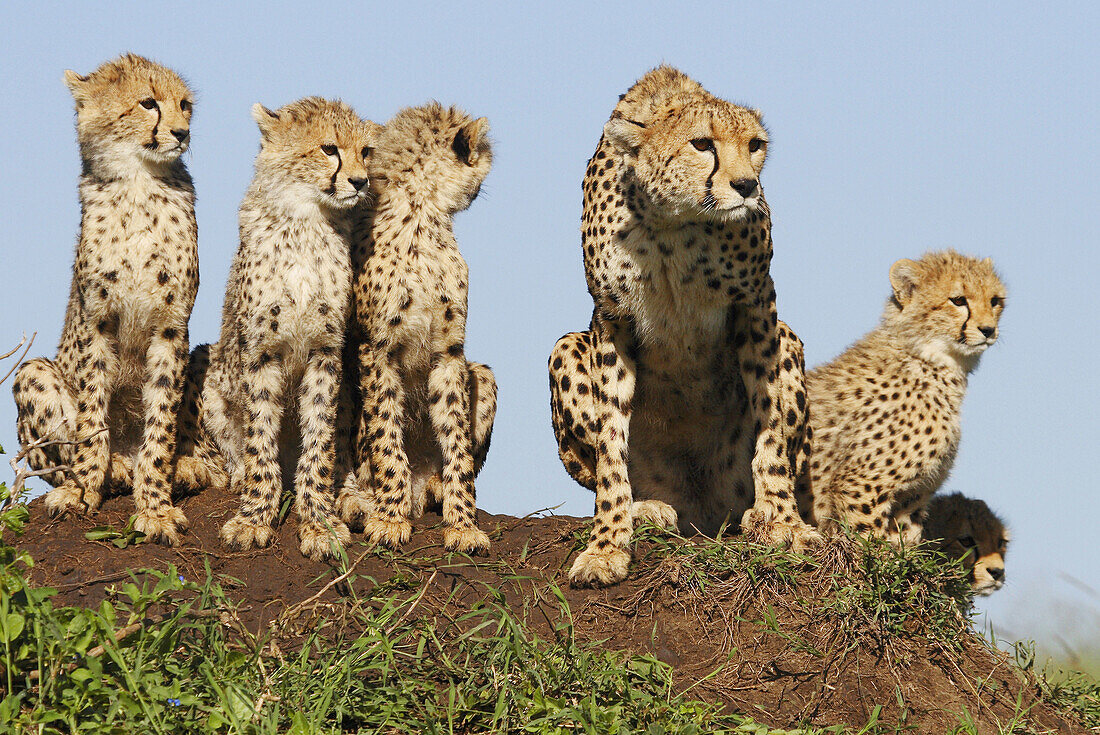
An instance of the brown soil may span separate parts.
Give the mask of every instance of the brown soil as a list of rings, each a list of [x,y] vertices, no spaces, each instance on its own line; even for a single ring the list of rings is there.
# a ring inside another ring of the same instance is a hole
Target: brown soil
[[[677,683],[690,697],[715,701],[775,726],[866,724],[880,705],[879,722],[921,733],[952,732],[965,711],[983,733],[997,733],[1023,711],[1028,727],[1040,732],[1081,733],[1089,732],[1037,698],[1037,686],[975,634],[963,633],[958,650],[922,635],[878,637],[857,630],[813,601],[813,580],[792,589],[771,579],[738,575],[711,583],[702,594],[685,564],[640,542],[628,581],[604,590],[571,590],[565,574],[585,520],[569,517],[518,518],[480,513],[479,522],[494,540],[491,554],[482,560],[447,554],[441,548],[440,517],[429,514],[415,524],[418,530],[400,554],[376,554],[356,540],[347,552],[352,561],[367,551],[356,567],[356,590],[403,575],[405,585],[424,590],[417,615],[453,614],[485,598],[487,586],[504,591],[508,606],[540,635],[551,636],[561,613],[548,585],[557,585],[568,600],[579,640],[658,657],[674,667]],[[292,605],[314,596],[335,575],[331,566],[306,560],[298,553],[293,517],[280,527],[275,545],[263,551],[232,553],[218,542],[218,530],[236,506],[226,493],[208,492],[178,501],[192,525],[181,546],[172,548],[142,543],[120,549],[105,541],[88,541],[83,534],[98,525],[123,528],[133,508],[130,497],[114,497],[89,518],[49,519],[40,499],[30,504],[31,518],[18,545],[33,557],[32,582],[59,589],[56,604],[96,606],[111,585],[129,578],[130,570],[175,566],[187,579],[205,579],[205,565],[242,583],[226,585],[230,598],[241,601],[241,620],[250,627],[261,627]],[[333,587],[318,599],[334,599],[340,587]]]

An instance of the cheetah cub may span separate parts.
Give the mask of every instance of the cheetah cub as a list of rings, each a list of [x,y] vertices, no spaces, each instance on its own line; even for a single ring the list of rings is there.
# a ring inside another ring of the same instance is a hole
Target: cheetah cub
[[[309,97],[272,111],[258,104],[251,110],[262,135],[253,179],[240,208],[240,243],[229,274],[220,341],[214,347],[203,393],[205,426],[229,461],[231,488],[242,495],[240,511],[221,528],[222,541],[235,548],[263,547],[271,543],[283,485],[281,472],[297,470],[294,481],[301,553],[313,559],[325,558],[350,539],[346,526],[333,514],[332,499],[336,402],[351,282],[349,251],[352,213],[368,194],[367,162],[380,127],[361,119],[345,103]]]
[[[945,480],[955,459],[960,435],[960,411],[969,373],[975,369],[983,352],[998,339],[998,323],[1005,304],[1005,288],[989,259],[979,260],[949,250],[925,255],[919,260],[900,259],[889,269],[893,295],[887,302],[881,324],[836,359],[809,372],[807,383],[812,410],[814,515],[820,527],[830,529],[844,523],[859,532],[884,536],[894,543],[914,544],[921,539],[921,521],[928,498]]]
[[[496,408],[496,383],[488,366],[467,361],[464,350],[469,272],[453,235],[452,218],[471,204],[491,166],[487,119],[473,119],[457,108],[432,104],[403,110],[386,124],[371,166],[376,202],[353,251],[355,318],[353,333],[358,349],[361,402],[357,483],[345,485],[337,504],[349,523],[361,519],[370,539],[392,546],[406,542],[411,534],[410,518],[420,514],[428,502],[442,502],[445,548],[465,552],[485,552],[491,544],[487,535],[476,526],[474,480],[487,454]]]
[[[924,527],[924,535],[950,557],[961,559],[969,570],[972,590],[976,595],[987,596],[1004,586],[1005,578],[1005,558],[1010,535],[1002,520],[996,516],[984,501],[966,497],[958,492],[946,495],[933,495],[927,506]]]
[[[800,517],[795,494],[808,494],[808,424],[801,341],[777,318],[775,289],[769,270],[772,254],[771,217],[758,180],[766,158],[768,136],[758,112],[718,99],[681,72],[664,65],[648,73],[619,99],[588,167],[583,186],[582,242],[587,283],[594,305],[590,331],[565,335],[556,345],[549,360],[552,418],[561,458],[569,474],[596,493],[594,530],[588,547],[575,561],[569,574],[574,585],[614,584],[627,576],[633,521],[645,518],[689,532],[714,533],[727,519],[763,541],[803,548],[820,538]]]
[[[136,511],[134,527],[156,540],[174,544],[188,524],[182,512],[171,504],[172,481],[195,488],[218,483],[201,461],[176,460],[177,419],[188,352],[188,322],[198,287],[197,233],[192,182],[181,156],[189,147],[193,94],[176,72],[129,53],[84,76],[68,70],[64,78],[76,102],[78,138],[83,167],[79,188],[82,214],[71,289],[56,360],[32,359],[19,368],[13,387],[18,412],[17,429],[22,446],[48,440],[75,442],[38,448],[29,453],[29,465],[37,470],[68,464],[72,472],[58,471],[45,477],[55,487],[45,498],[50,513],[79,512],[97,509],[108,485],[133,486]]]

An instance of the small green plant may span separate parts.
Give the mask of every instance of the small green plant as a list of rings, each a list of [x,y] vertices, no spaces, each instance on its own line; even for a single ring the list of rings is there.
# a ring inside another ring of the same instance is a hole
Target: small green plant
[[[108,541],[116,547],[121,549],[134,544],[144,542],[145,534],[133,529],[134,519],[132,515],[127,524],[121,531],[110,526],[97,526],[84,534],[86,539],[93,541]]]

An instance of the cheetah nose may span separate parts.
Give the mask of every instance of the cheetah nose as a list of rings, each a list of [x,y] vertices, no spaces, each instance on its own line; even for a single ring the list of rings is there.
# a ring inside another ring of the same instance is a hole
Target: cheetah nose
[[[979,327],[979,331],[987,338],[992,338],[996,332],[996,328],[991,326],[982,326],[984,327]]]
[[[189,130],[185,129],[172,129],[171,132],[173,136],[177,139],[179,143],[185,142],[189,137]]]
[[[731,181],[731,187],[741,195],[742,197],[747,198],[757,189],[758,181],[754,179],[741,179]]]
[[[1005,572],[1004,568],[996,567],[992,568],[988,568],[987,571],[994,581],[1000,581],[1005,577]]]
[[[362,190],[368,183],[370,179],[363,177],[365,178],[349,178],[349,183],[358,191]]]

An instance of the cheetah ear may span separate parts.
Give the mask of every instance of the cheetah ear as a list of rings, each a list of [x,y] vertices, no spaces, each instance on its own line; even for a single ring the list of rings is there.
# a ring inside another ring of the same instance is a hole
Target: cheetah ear
[[[641,123],[621,117],[613,117],[605,124],[603,134],[610,144],[620,153],[626,155],[635,155],[640,147],[645,126]]]
[[[75,99],[79,103],[85,101],[87,96],[86,91],[86,85],[89,77],[83,76],[72,70],[66,70],[63,75],[65,83]]]
[[[279,114],[267,108],[263,105],[259,103],[255,103],[250,110],[253,118],[257,123],[260,129],[262,137],[265,139],[269,138],[276,125],[280,122]]]
[[[485,116],[463,125],[456,134],[452,147],[459,160],[471,166],[477,163],[481,155],[487,148],[487,135],[489,123]]]
[[[891,266],[889,276],[894,293],[894,297],[898,304],[903,307],[908,303],[916,287],[919,273],[919,264],[909,259],[900,259]]]
[[[990,257],[986,257],[980,262],[984,265],[992,268],[994,264],[993,259]]]

